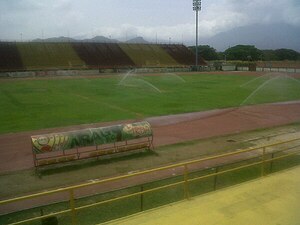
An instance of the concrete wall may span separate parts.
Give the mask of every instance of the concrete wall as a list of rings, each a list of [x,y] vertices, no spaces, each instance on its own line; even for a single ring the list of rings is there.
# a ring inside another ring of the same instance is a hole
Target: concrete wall
[[[300,73],[300,69],[298,68],[270,68],[258,67],[257,66],[256,71],[265,72],[280,72],[295,73]]]
[[[9,72],[4,72],[0,73],[0,77],[7,78],[18,78],[35,77],[56,76],[75,76],[96,75],[100,75],[104,73],[126,73],[131,69],[127,68],[123,68],[125,69],[112,69],[90,70],[68,70],[46,71],[41,71]],[[134,69],[136,73],[162,73],[183,72],[187,72],[191,71],[191,67],[168,67],[170,68],[162,67],[156,67],[152,68],[151,67],[147,68],[131,68]]]
[[[222,70],[225,71],[235,71],[236,70],[236,66],[234,65],[222,65]]]
[[[240,71],[249,71],[249,67],[237,67],[237,70]]]
[[[29,77],[35,77],[54,76],[67,76],[86,75],[95,75],[99,74],[99,70],[58,70],[56,71],[33,71],[15,72],[4,72],[0,73],[0,77],[22,78]]]

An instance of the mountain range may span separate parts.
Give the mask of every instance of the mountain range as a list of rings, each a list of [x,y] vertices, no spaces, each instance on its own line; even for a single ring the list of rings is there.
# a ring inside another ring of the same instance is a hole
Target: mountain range
[[[275,49],[286,48],[295,50],[300,52],[300,27],[290,25],[282,23],[267,25],[255,24],[239,27],[223,32],[219,33],[212,37],[208,38],[199,38],[199,45],[210,45],[218,51],[223,51],[230,47],[241,44],[242,45],[253,45],[262,50],[267,49]],[[150,43],[142,37],[136,37],[132,39],[122,42],[116,39],[113,39],[102,36],[97,36],[90,39],[81,39],[81,40],[65,37],[58,37],[43,39],[36,39],[32,42],[43,42],[41,41],[50,42],[88,42],[111,43],[141,43],[145,44]],[[158,40],[159,43],[167,43],[166,41],[162,40]],[[194,45],[194,42],[189,42],[189,45]]]
[[[241,44],[244,45],[253,45],[260,49],[278,49],[283,48],[292,49],[300,52],[300,27],[293,26],[286,24],[280,23],[282,24],[265,25],[257,24],[240,27],[235,28],[231,30],[225,32],[219,33],[214,36],[210,38],[200,39],[199,43],[203,45],[209,45],[213,47],[218,51],[223,51],[230,47]]]
[[[121,43],[119,40],[115,39],[108,38],[103,36],[96,36],[90,39],[82,39],[80,40],[72,38],[62,36],[60,37],[56,37],[44,39],[40,39],[40,38],[32,40],[32,42],[88,42],[107,43]],[[133,38],[126,41],[123,43],[141,43],[145,44],[150,42],[146,41],[143,37],[135,37],[137,38]]]

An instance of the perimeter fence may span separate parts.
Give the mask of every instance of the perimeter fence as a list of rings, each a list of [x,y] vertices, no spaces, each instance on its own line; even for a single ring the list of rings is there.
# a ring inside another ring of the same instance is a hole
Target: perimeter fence
[[[82,225],[97,224],[143,211],[173,202],[191,198],[198,195],[226,187],[256,178],[265,176],[271,173],[300,164],[300,138],[291,139],[266,145],[236,151],[175,164],[96,181],[93,181],[79,185],[62,188],[0,201],[0,212],[8,208],[12,209],[18,205],[26,205],[31,206],[39,202],[49,203],[48,204],[21,211],[0,216],[0,224],[44,224],[63,224]],[[96,194],[97,188],[106,185],[116,188],[112,191],[104,193]],[[124,184],[129,184],[136,183],[126,188],[117,188]],[[51,201],[57,202],[54,204],[49,204]]]

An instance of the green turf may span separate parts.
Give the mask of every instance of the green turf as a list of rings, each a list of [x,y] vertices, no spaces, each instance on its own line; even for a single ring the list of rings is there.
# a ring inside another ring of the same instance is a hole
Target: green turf
[[[152,76],[130,75],[125,79],[121,76],[106,78],[90,78],[25,80],[0,80],[0,101],[1,105],[0,116],[0,133],[6,133],[79,124],[128,119],[140,119],[152,116],[174,114],[238,106],[242,103],[243,105],[270,102],[294,100],[300,100],[300,81],[286,77],[279,77],[266,83],[263,87],[259,88],[268,78],[257,79],[247,84],[246,83],[256,78],[252,76],[224,75],[202,74],[187,75],[163,74],[159,76]],[[121,85],[117,84],[121,81]]]

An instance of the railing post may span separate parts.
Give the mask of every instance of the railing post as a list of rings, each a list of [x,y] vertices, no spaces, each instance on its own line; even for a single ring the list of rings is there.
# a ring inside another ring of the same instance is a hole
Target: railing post
[[[184,166],[184,196],[187,200],[188,199],[190,198],[189,194],[188,181],[188,169],[186,163]]]
[[[76,215],[75,204],[74,191],[72,188],[69,192],[70,198],[70,205],[71,211],[72,225],[77,225],[77,220]]]
[[[217,174],[219,170],[219,167],[216,166],[215,170],[214,183],[214,192],[217,188]]]
[[[140,189],[141,193],[140,197],[141,203],[140,201],[141,211],[144,211],[144,197],[142,192],[144,191],[143,185],[141,185]]]
[[[273,159],[270,163],[270,174],[273,170]],[[275,158],[274,157],[274,151],[271,155],[271,159]]]
[[[266,147],[263,147],[262,159],[261,168],[261,176],[265,176],[265,159]]]

